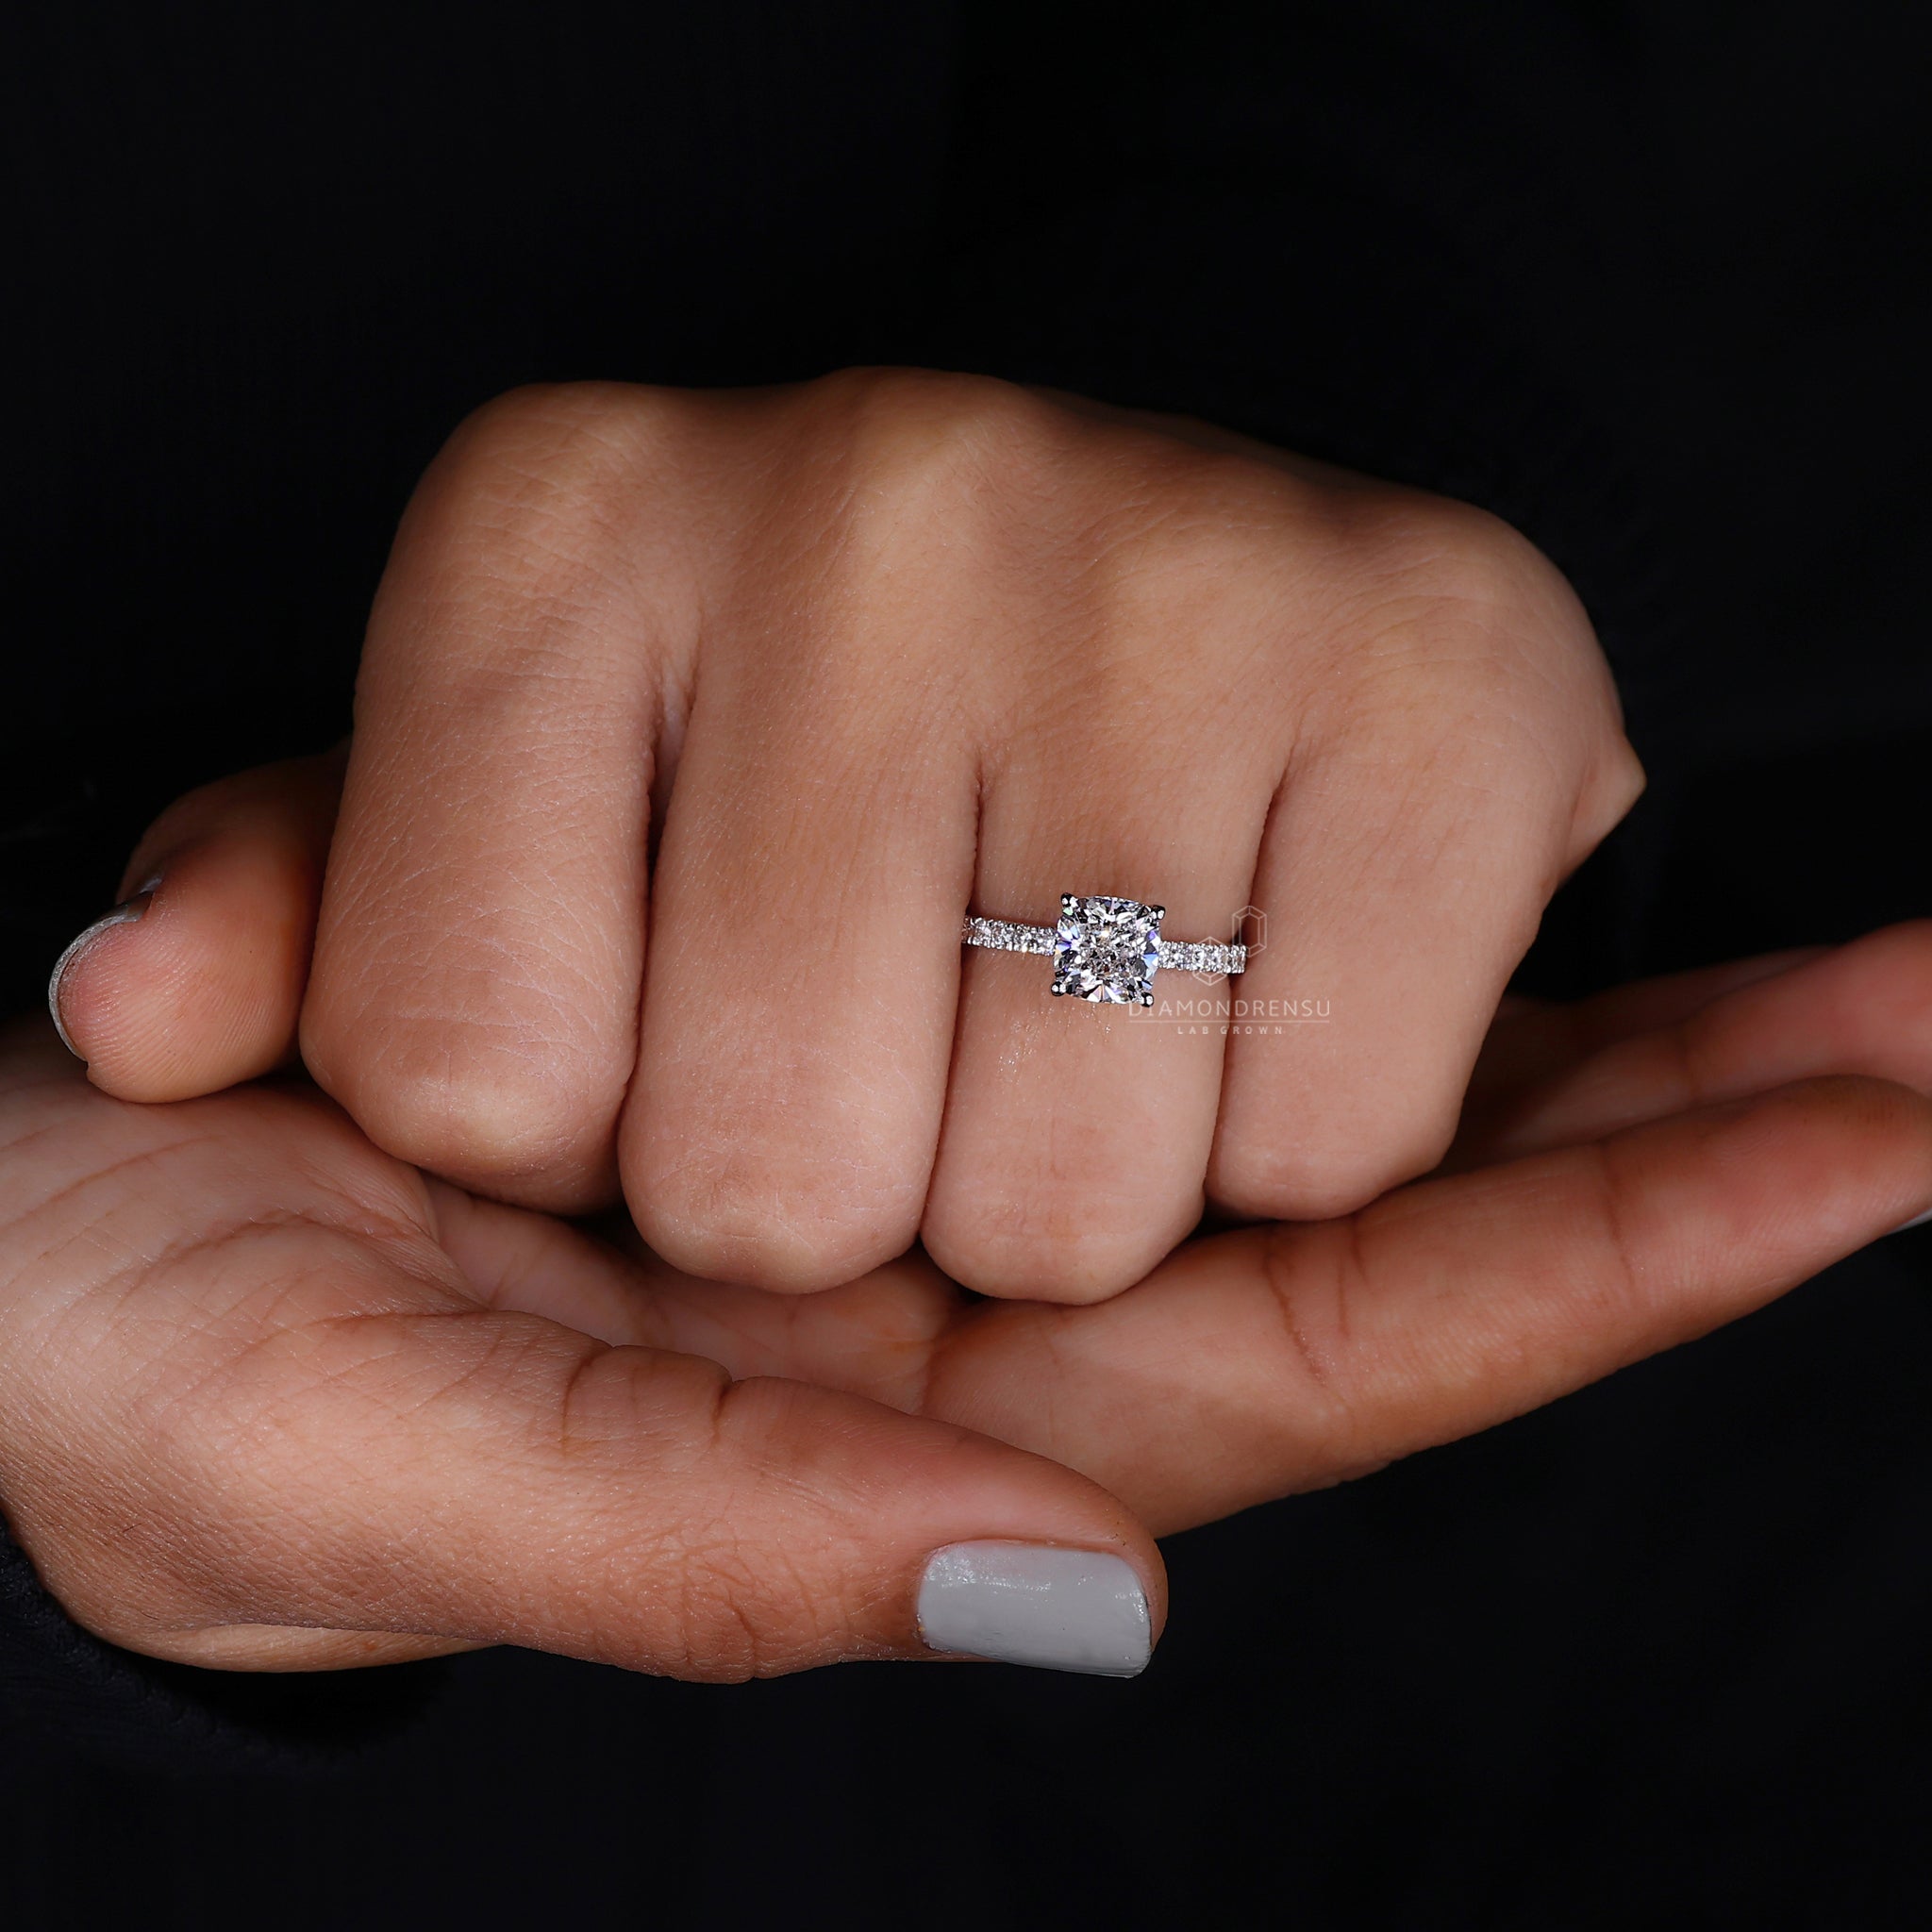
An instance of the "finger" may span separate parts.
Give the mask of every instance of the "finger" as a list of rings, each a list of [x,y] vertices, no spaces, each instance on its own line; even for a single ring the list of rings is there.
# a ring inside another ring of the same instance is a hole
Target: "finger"
[[[741,1372],[802,1374],[994,1435],[1085,1471],[1163,1534],[1274,1496],[1357,1475],[1411,1451],[1490,1425],[1749,1311],[1932,1204],[1932,1105],[1899,1085],[1827,1078],[1625,1130],[1608,1140],[1406,1189],[1346,1222],[1246,1229],[1188,1245],[1139,1287],[1095,1308],[971,1302],[918,1256],[808,1303],[693,1282],[648,1259],[640,1267],[558,1223],[489,1220],[452,1229],[452,1246],[505,1305],[555,1307],[606,1335],[704,1351]]]
[[[75,940],[54,970],[48,1000],[63,1037],[101,1091],[127,1100],[160,1102],[210,1093],[270,1071],[291,1057],[308,968],[316,908],[341,784],[341,754],[334,753],[274,765],[204,787],[172,805],[142,839],[124,878],[124,903]]]
[[[1932,923],[1917,922],[1883,930],[1834,950],[1790,956],[1781,970],[1744,974],[1748,962],[1713,972],[1704,984],[1720,987],[1725,972],[1738,975],[1728,990],[1693,1002],[1690,985],[1634,990],[1625,1008],[1609,1007],[1583,1023],[1576,1037],[1607,1041],[1548,1080],[1480,1113],[1455,1151],[1452,1164],[1469,1165],[1589,1140],[1636,1123],[1827,1074],[1862,1074],[1932,1092]],[[1675,994],[1685,995],[1687,1010],[1625,1036],[1619,1029],[1641,1014],[1668,1015]]]
[[[936,1345],[974,1302],[916,1250],[856,1280],[808,1297],[691,1277],[644,1248],[626,1219],[611,1216],[602,1240],[575,1224],[480,1199],[439,1184],[434,1190],[439,1238],[479,1301],[491,1307],[538,1314],[610,1344],[669,1349],[728,1364],[736,1376],[775,1375],[843,1390],[909,1411],[917,1410]]]
[[[1051,676],[1007,677],[1005,705],[983,720],[984,801],[972,910],[988,917],[1051,928],[1070,894],[1074,921],[1091,916],[1093,898],[1124,901],[1123,934],[1151,907],[1164,908],[1159,935],[1176,941],[1225,938],[1248,894],[1261,827],[1282,758],[1279,690],[1229,674],[1229,662],[1265,663],[1280,623],[1282,481],[1258,468],[1159,445],[1112,447],[1109,478],[1124,501],[1149,507],[1145,521],[1117,516],[1098,555],[1075,491],[1044,491],[1029,510],[1053,592],[1033,617],[1058,627]],[[1223,1074],[1220,1029],[1167,1024],[1124,982],[1056,998],[1053,960],[974,948],[966,955],[952,1083],[921,1240],[947,1274],[986,1295],[1085,1302],[1114,1294],[1140,1278],[1197,1223]],[[1166,516],[1181,475],[1189,516]]]
[[[1573,1003],[1506,997],[1484,1043],[1465,1097],[1458,1143],[1482,1123],[1535,1087],[1553,1080],[1616,1041],[1676,1023],[1726,993],[1820,957],[1825,948],[1811,946],[1758,956],[1636,982]]]
[[[662,420],[638,391],[566,390],[521,392],[477,413],[432,465],[407,512],[374,610],[358,688],[358,724],[301,1030],[304,1058],[378,1144],[408,1161],[510,1199],[575,1209],[613,1193],[615,1120],[633,1060],[643,941],[649,799],[658,747],[674,731],[692,629],[676,522],[684,496],[653,488],[651,458]]]
[[[948,1275],[985,1295],[1085,1304],[1119,1292],[1141,1277],[1198,1222],[1223,1062],[1219,1029],[1165,1024],[1138,1007],[1052,997],[1053,961],[978,951],[968,957],[946,1120],[921,1239]],[[1148,893],[1161,874],[1173,882],[1165,929],[1200,938],[1226,928],[1227,919],[1204,908],[1240,904],[1244,891],[1234,877],[1251,848],[1221,815],[1174,808],[1159,833],[1147,822],[1128,827],[1111,858],[1053,858],[1046,848],[1100,850],[1110,841],[1033,839],[1001,847],[1002,816],[991,810],[986,879],[1029,882],[984,886],[975,897],[1027,924],[1052,924],[1058,899],[1039,883],[1049,865],[1107,880],[1124,894]],[[1219,861],[1185,867],[1181,847],[1220,844]],[[1151,780],[1143,795],[1151,818],[1174,794]]]
[[[767,425],[764,464],[792,479],[765,504],[743,564],[716,593],[703,678],[693,704],[654,878],[655,908],[636,1076],[622,1122],[624,1191],[638,1224],[656,1250],[692,1274],[797,1293],[850,1280],[908,1248],[918,1231],[940,1128],[958,985],[958,920],[973,871],[977,774],[961,715],[986,616],[974,521],[963,514],[936,534],[929,501],[942,491],[923,423],[866,424],[863,390],[816,389],[794,396],[795,419]],[[861,417],[827,437],[823,418],[843,393]],[[854,498],[891,505],[841,530]],[[818,434],[816,461],[782,448]]]
[[[1372,609],[1348,616],[1348,634],[1375,641],[1314,686],[1320,693],[1272,814],[1257,876],[1254,903],[1267,913],[1266,941],[1234,991],[1252,1024],[1234,1032],[1208,1188],[1215,1202],[1244,1216],[1319,1219],[1349,1210],[1437,1164],[1451,1141],[1471,1071],[1497,1005],[1554,889],[1635,800],[1642,775],[1621,732],[1614,691],[1581,610],[1562,580],[1521,540],[1486,518],[1430,506],[1431,526],[1458,518],[1427,547],[1385,509],[1350,550],[1356,599],[1373,586]],[[1267,1024],[1300,1013],[1304,1001],[1324,1012],[1319,1024]]]
[[[259,1088],[168,1109],[125,1109],[75,1085],[74,1103],[42,1095],[41,1127],[69,1105],[90,1108],[81,1126],[40,1134],[16,1163],[10,1235],[26,1253],[78,1252],[98,1275],[8,1307],[9,1358],[45,1360],[87,1333],[91,1388],[125,1405],[77,1424],[58,1375],[12,1386],[8,1401],[7,1508],[49,1586],[89,1628],[156,1655],[247,1663],[249,1627],[532,1645],[684,1677],[737,1680],[851,1657],[962,1652],[1124,1675],[1143,1665],[1160,1617],[1159,1556],[1122,1507],[1090,1481],[1029,1454],[846,1393],[768,1378],[734,1381],[714,1363],[650,1348],[608,1347],[548,1319],[480,1309],[436,1242],[422,1191],[311,1096]],[[263,1159],[274,1175],[275,1216],[190,1213],[161,1255],[125,1259],[162,1198],[192,1174],[228,1200],[257,1183]],[[42,1184],[81,1132],[101,1165],[139,1160],[137,1190]],[[251,1659],[274,1668],[289,1647],[268,1642]]]
[[[225,1623],[322,1623],[334,1629],[425,1632],[473,1643],[511,1641],[683,1677],[728,1681],[864,1657],[918,1657],[933,1647],[1128,1675],[1145,1662],[1158,1553],[1119,1506],[1095,1486],[1041,1458],[849,1395],[787,1380],[733,1380],[696,1357],[602,1347],[533,1317],[390,1318],[301,1342],[305,1383],[335,1385],[382,1426],[358,1428],[338,1400],[291,1406],[284,1389],[224,1385],[225,1407],[264,1393],[281,1417],[280,1469],[252,1469],[239,1498],[263,1523],[276,1499],[327,1490],[329,1522],[284,1523],[289,1539],[244,1537],[223,1584]],[[984,1576],[1006,1562],[1074,1601],[1058,1631],[1024,1602],[1010,1627],[984,1627],[972,1646],[948,1639],[942,1572],[971,1555]]]
[[[1632,1129],[1609,1140],[1402,1191],[1344,1223],[1243,1230],[1187,1247],[1140,1288],[1096,1309],[989,1308],[947,1331],[924,1397],[925,1410],[1064,1459],[1108,1486],[1161,1534],[1289,1491],[1328,1484],[1504,1420],[1751,1310],[1932,1204],[1932,1106],[1898,1086],[1830,1079]]]

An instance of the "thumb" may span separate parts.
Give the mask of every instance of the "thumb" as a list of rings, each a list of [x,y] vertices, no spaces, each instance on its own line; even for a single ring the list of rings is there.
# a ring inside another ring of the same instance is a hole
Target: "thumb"
[[[734,1681],[852,1658],[968,1655],[1097,1674],[1135,1675],[1147,1662],[1161,1607],[1161,1562],[1151,1538],[1104,1489],[1056,1463],[969,1431],[817,1386],[771,1377],[734,1381],[715,1363],[658,1349],[605,1346],[536,1316],[444,1310],[308,1321],[194,1384],[210,1397],[176,1410],[144,1479],[158,1547],[122,1526],[122,1557],[145,1582],[134,1629],[125,1583],[101,1596],[113,1641],[177,1659],[275,1667],[280,1629],[415,1633],[456,1643],[518,1643],[687,1679]],[[90,1619],[43,1557],[49,1582]],[[264,1659],[248,1654],[248,1632],[266,1641]]]
[[[76,938],[61,956],[49,983],[49,1004],[64,1041],[83,1060],[94,1086],[119,1098],[150,1103],[209,1094],[271,1071],[291,1056],[308,967],[321,883],[341,790],[343,755],[339,751],[260,768],[199,789],[171,805],[140,841],[124,877],[124,902]]]

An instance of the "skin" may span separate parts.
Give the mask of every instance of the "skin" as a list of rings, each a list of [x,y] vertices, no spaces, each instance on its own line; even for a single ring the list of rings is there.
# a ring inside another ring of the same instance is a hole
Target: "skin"
[[[459,431],[411,504],[374,615],[350,751],[207,787],[158,821],[128,868],[145,909],[79,945],[56,993],[87,1077],[42,1035],[18,1033],[0,1066],[0,1136],[11,1158],[0,1253],[0,1504],[51,1586],[91,1628],[155,1655],[241,1668],[316,1668],[508,1641],[698,1678],[765,1674],[850,1657],[919,1655],[912,1592],[934,1547],[991,1537],[1118,1551],[1163,1610],[1156,1536],[1477,1429],[1748,1309],[1922,1209],[1932,1197],[1925,930],[1632,989],[1570,1011],[1492,1011],[1549,892],[1626,808],[1641,784],[1588,624],[1550,566],[1490,519],[1204,431],[971,381],[885,371],[759,394],[691,396],[598,387],[511,396]],[[1068,886],[1164,899],[1174,936],[1212,933],[1240,904],[1276,911],[1243,995],[1330,998],[1335,1024],[1228,1041],[1045,998],[1041,962],[959,952],[965,908],[1044,920]],[[1203,1212],[1256,1224],[1185,1242]]]
[[[298,1028],[303,1061],[380,1148],[476,1192],[517,1205],[576,1213],[624,1201],[651,1247],[693,1275],[782,1292],[852,1281],[919,1242],[956,1279],[991,1297],[1094,1302],[1140,1280],[1213,1207],[1241,1218],[1324,1218],[1354,1209],[1441,1159],[1489,1019],[1553,889],[1625,811],[1642,784],[1600,652],[1568,585],[1527,542],[1481,512],[1300,460],[1221,432],[964,377],[888,369],[767,391],[690,393],[603,385],[516,392],[473,417],[429,470],[403,523],[368,631],[354,737]],[[959,949],[965,909],[1050,924],[1067,889],[1163,902],[1170,937],[1212,937],[1251,903],[1274,915],[1241,994],[1329,1000],[1336,1024],[1258,1041],[1045,998],[1042,963]],[[163,1028],[92,1001],[80,974],[62,1010],[98,1085],[130,1099],[184,1096],[169,1040],[194,1063],[216,1019],[175,1008]],[[280,966],[223,1016],[225,1068],[259,1072],[285,1051],[308,951],[300,921],[265,939]],[[221,797],[187,805],[146,840],[136,868],[195,864],[196,827]],[[230,935],[261,925],[230,878]]]
[[[1257,1225],[1187,1242],[1127,1292],[1093,1307],[972,1298],[918,1254],[815,1297],[700,1281],[621,1237],[475,1196],[388,1157],[307,1081],[267,1080],[198,1100],[142,1106],[102,1094],[43,1028],[18,1030],[0,1056],[0,1141],[9,1177],[0,1232],[0,1504],[50,1586],[90,1628],[149,1654],[237,1669],[335,1668],[506,1641],[687,1677],[726,1680],[854,1657],[921,1655],[911,1604],[925,1556],[949,1541],[1000,1537],[1114,1550],[1138,1566],[1163,1618],[1158,1535],[1354,1474],[1499,1421],[1749,1310],[1932,1204],[1932,925],[1909,925],[1821,955],[1756,961],[1624,990],[1576,1008],[1514,1008],[1497,1021],[1447,1169],[1338,1221]],[[90,971],[138,994],[140,926],[110,928]]]

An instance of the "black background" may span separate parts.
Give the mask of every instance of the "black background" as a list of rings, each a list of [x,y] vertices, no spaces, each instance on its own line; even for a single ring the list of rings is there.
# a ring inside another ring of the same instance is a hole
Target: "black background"
[[[1919,608],[1925,529],[1924,73],[1905,5],[1288,3],[1264,8],[888,4],[247,7],[16,8],[0,26],[0,131],[8,164],[0,896],[8,1003],[30,1005],[60,943],[104,903],[143,819],[185,785],[340,733],[367,599],[411,479],[468,408],[529,378],[770,381],[874,358],[969,367],[1174,409],[1481,501],[1520,524],[1573,575],[1612,655],[1653,791],[1553,910],[1524,983],[1553,993],[1932,911],[1924,808],[1932,758],[1932,662]],[[1172,1541],[1174,1616],[1156,1666],[1129,1687],[994,1670],[858,1669],[719,1691],[505,1653],[350,1681],[241,1682],[67,1653],[23,1609],[0,1756],[0,1849],[24,1924],[816,1924],[1865,1926],[1924,1923],[1932,1772],[1932,1438],[1927,1236],[1886,1241],[1752,1321],[1486,1437]]]

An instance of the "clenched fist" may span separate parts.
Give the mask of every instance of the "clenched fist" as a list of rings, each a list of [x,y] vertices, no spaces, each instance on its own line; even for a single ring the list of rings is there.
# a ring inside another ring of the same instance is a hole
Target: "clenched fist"
[[[129,867],[130,906],[80,939],[55,977],[56,1011],[99,1092],[40,1035],[0,1048],[0,1506],[52,1588],[91,1628],[156,1655],[246,1668],[323,1667],[507,1640],[700,1678],[939,1650],[1126,1674],[1145,1661],[1165,1610],[1155,1536],[1479,1428],[1744,1310],[1923,1208],[1932,1187],[1925,928],[1624,990],[1574,1009],[1493,1008],[1551,888],[1625,807],[1639,782],[1587,625],[1549,567],[1486,518],[1220,439],[953,378],[884,375],[749,396],[580,389],[511,397],[460,431],[411,506],[375,613],[351,755],[225,780],[165,813]],[[1046,961],[959,948],[966,911],[1044,924],[1065,890],[1165,902],[1174,937],[1208,937],[1250,900],[1271,916],[1240,997],[1325,1003],[1328,1024],[1246,1033],[1049,996]],[[1207,1199],[1260,1224],[1179,1244]],[[297,1037],[317,1080],[240,1085],[286,1058]],[[544,1211],[616,1205],[600,1239]]]
[[[60,1009],[98,1084],[127,1098],[180,1098],[274,1065],[298,1031],[307,1066],[381,1149],[473,1191],[520,1206],[574,1212],[623,1197],[650,1246],[687,1274],[774,1291],[825,1290],[923,1244],[952,1278],[988,1295],[1093,1302],[1141,1279],[1214,1203],[1239,1218],[1322,1218],[1349,1211],[1440,1160],[1496,1002],[1554,888],[1627,808],[1641,783],[1590,625],[1560,576],[1524,541],[1482,513],[1286,457],[1227,435],[968,378],[862,371],[784,391],[697,393],[598,386],[519,392],[483,409],[457,433],[415,494],[375,607],[334,846],[328,774],[272,774],[195,795],[154,828],[129,877],[167,871],[181,954],[108,1000],[75,964]],[[1164,903],[1172,937],[1224,937],[1239,908],[1265,911],[1268,941],[1232,990],[1260,1012],[1319,999],[1329,1023],[1250,1034],[1049,996],[1045,962],[959,948],[965,912],[1051,924],[1064,891]],[[327,851],[326,884],[304,999],[316,872]]]

